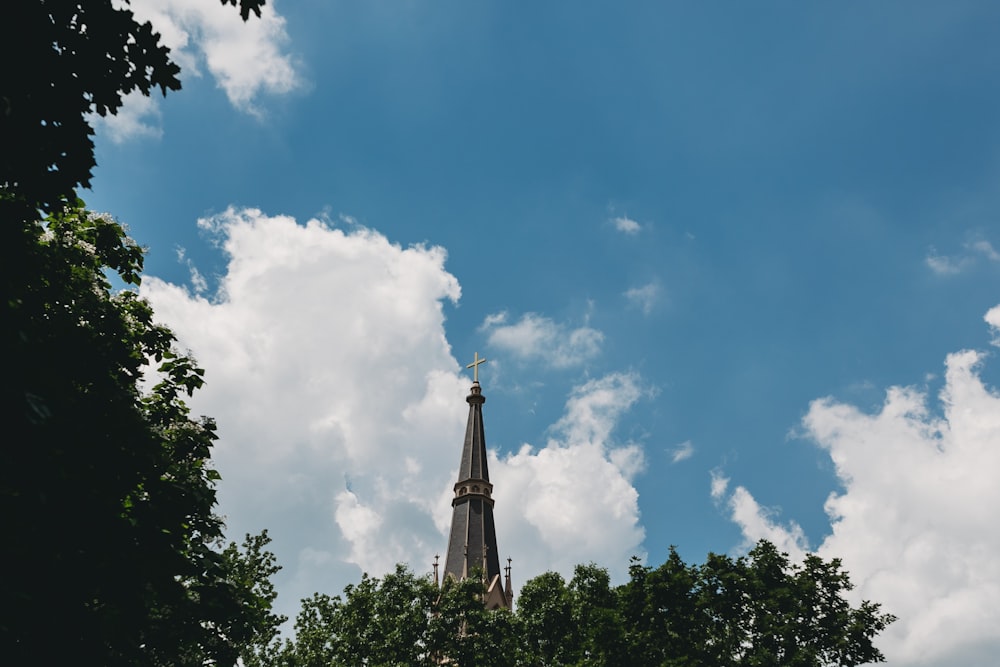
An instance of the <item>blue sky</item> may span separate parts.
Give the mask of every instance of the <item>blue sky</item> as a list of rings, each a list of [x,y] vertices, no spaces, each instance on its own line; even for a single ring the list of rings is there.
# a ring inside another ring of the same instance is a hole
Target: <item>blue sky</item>
[[[1000,93],[1000,8],[989,2],[777,3],[577,3],[573,4],[278,1],[250,27],[205,0],[136,1],[136,11],[153,19],[184,67],[183,90],[165,99],[131,100],[121,118],[98,124],[98,166],[87,203],[116,215],[149,250],[143,293],[207,369],[208,387],[192,406],[220,420],[221,508],[234,534],[268,528],[285,569],[277,582],[286,614],[315,589],[330,592],[403,559],[422,572],[445,544],[451,476],[457,467],[473,353],[490,358],[481,371],[501,548],[513,558],[516,579],[594,559],[620,578],[632,553],[658,564],[672,544],[692,563],[767,536],[788,550],[843,557],[862,594],[901,616],[882,642],[892,664],[978,665],[1000,646],[1000,541],[985,510],[1000,503],[1000,402],[994,345],[1000,323]]]

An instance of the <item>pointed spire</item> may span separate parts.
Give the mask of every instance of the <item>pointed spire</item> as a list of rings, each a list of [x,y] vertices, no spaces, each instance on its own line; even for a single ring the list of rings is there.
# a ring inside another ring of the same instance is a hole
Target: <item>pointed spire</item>
[[[466,367],[474,370],[474,381],[466,400],[469,406],[469,414],[458,474],[458,479],[454,487],[452,524],[443,578],[450,576],[460,580],[468,577],[473,569],[481,568],[484,581],[489,583],[500,576],[500,570],[493,512],[493,487],[489,480],[486,444],[482,410],[485,400],[478,379],[478,366],[487,360],[479,357],[477,352],[472,363]]]

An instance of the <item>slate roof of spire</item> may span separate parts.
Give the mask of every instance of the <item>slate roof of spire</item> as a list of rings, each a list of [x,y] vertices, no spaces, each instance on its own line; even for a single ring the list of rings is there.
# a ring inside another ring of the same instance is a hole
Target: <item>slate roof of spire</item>
[[[482,410],[485,401],[479,382],[475,381],[466,400],[469,405],[469,415],[457,481],[454,487],[453,514],[449,544],[445,562],[444,579],[450,575],[459,580],[464,579],[476,568],[482,569],[486,583],[491,584],[501,575],[493,512],[493,487],[489,480],[486,446]]]

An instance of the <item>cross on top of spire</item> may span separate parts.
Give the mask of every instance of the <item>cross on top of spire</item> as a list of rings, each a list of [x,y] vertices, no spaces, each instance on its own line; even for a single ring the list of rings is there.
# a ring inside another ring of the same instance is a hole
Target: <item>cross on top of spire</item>
[[[474,357],[474,361],[466,366],[466,368],[472,368],[474,372],[474,383],[478,383],[478,366],[488,360],[485,358],[479,358],[478,353],[479,352],[475,352]]]

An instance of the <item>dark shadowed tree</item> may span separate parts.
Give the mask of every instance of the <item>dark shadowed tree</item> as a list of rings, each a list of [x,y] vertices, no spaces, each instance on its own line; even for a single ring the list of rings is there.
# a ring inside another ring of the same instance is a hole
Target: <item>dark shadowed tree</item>
[[[95,159],[88,114],[116,114],[125,94],[179,89],[178,69],[150,25],[137,23],[125,0],[15,0],[0,7],[0,231],[0,415],[8,436],[0,453],[0,516],[3,520],[0,643],[8,664],[192,665],[233,664],[241,653],[253,661],[257,645],[265,645],[281,620],[269,613],[274,594],[267,579],[276,569],[264,536],[249,537],[244,548],[221,551],[222,523],[213,512],[217,474],[208,463],[216,427],[210,419],[192,419],[183,398],[202,385],[202,372],[190,357],[175,352],[170,331],[154,324],[149,306],[129,290],[112,296],[109,275],[127,285],[138,285],[143,255],[111,218],[86,213],[75,197],[76,187],[88,185]],[[160,365],[161,381],[144,394],[138,385],[151,357]],[[259,12],[264,0],[221,0],[238,7],[244,20]]]
[[[269,614],[273,591],[260,579],[274,572],[273,559],[262,550],[267,538],[248,539],[246,552],[221,549],[223,523],[214,513],[216,471],[208,464],[216,427],[210,419],[193,419],[183,399],[202,385],[202,372],[191,358],[175,351],[171,331],[154,323],[150,306],[129,290],[112,293],[109,275],[132,287],[139,284],[143,254],[111,217],[88,213],[79,202],[20,230],[16,236],[25,272],[22,280],[6,282],[7,316],[3,321],[4,413],[9,442],[0,450],[0,511],[5,522],[0,557],[5,575],[0,581],[0,640],[7,664],[61,664],[68,655],[74,664],[127,665],[233,664],[241,651],[278,622]],[[146,393],[139,386],[151,359],[158,363],[158,382]]]

